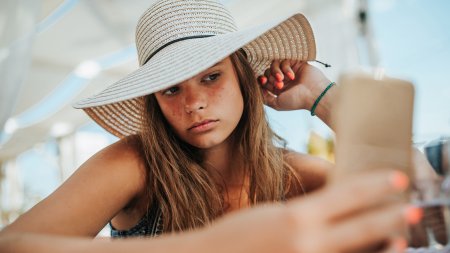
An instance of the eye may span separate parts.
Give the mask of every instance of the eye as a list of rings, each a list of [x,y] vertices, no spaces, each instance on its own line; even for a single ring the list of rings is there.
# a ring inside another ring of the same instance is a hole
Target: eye
[[[164,96],[165,95],[170,96],[175,94],[179,91],[179,87],[175,86],[174,86],[172,87],[171,87],[167,89],[162,92]]]
[[[201,81],[207,82],[211,82],[217,80],[220,76],[222,74],[218,73],[213,73],[208,75]]]

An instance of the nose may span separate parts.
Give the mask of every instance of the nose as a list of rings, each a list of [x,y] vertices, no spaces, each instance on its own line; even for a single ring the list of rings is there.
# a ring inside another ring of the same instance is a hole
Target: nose
[[[186,85],[189,86],[185,88],[184,104],[186,113],[190,114],[197,111],[204,110],[207,106],[207,95],[200,89],[195,88],[194,85]]]

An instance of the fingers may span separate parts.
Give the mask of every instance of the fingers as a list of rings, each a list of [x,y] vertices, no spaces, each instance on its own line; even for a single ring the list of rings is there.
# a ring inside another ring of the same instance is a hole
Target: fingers
[[[265,104],[273,108],[273,109],[278,110],[278,99],[276,95],[265,89],[263,89],[263,99]]]
[[[384,249],[383,249],[382,253],[404,253],[408,245],[407,240],[401,237],[394,237],[396,238],[392,238],[388,241],[387,242],[387,247]]]
[[[391,236],[404,236],[409,218],[408,208],[406,211],[404,205],[397,204],[367,212],[345,220],[345,222],[336,223],[331,227],[327,236],[328,242],[336,248],[338,248],[345,252],[365,248],[371,245],[376,245],[388,241]]]
[[[264,74],[264,75],[259,77],[259,80],[262,81],[266,80],[266,82],[264,83],[260,82],[263,88],[263,95],[264,103],[269,106],[275,109],[279,108],[278,107],[277,102],[277,95],[278,91],[274,89],[275,78],[271,73],[270,69],[267,69]]]
[[[289,60],[285,60],[281,62],[281,69],[282,73],[284,73],[287,78],[292,81],[293,80],[295,80],[295,74],[291,67],[291,62]]]
[[[264,75],[258,78],[259,83],[266,89],[275,94],[286,86],[286,81],[291,81],[295,79],[295,74],[291,67],[291,63],[290,60],[284,60],[280,62],[279,60],[274,60],[269,68],[265,71]],[[266,77],[267,79],[262,78]]]
[[[280,90],[284,87],[284,83],[283,81],[285,77],[280,67],[280,63],[278,60],[274,60],[271,65],[270,72],[271,70],[271,75],[275,78],[274,83],[275,88],[276,88]]]
[[[321,210],[320,214],[316,213],[307,214],[310,216],[329,219],[331,220],[340,218],[359,211],[367,209],[386,201],[388,196],[399,194],[406,189],[409,183],[408,177],[403,173],[393,170],[373,170],[363,172],[350,176],[344,181],[332,184],[320,191],[309,195],[308,199],[301,199],[292,201],[288,204],[300,212],[310,212],[307,210]]]
[[[275,60],[262,76],[258,77],[258,81],[263,88],[263,93],[264,103],[269,106],[277,110],[279,109],[277,96],[278,96],[285,86],[285,79],[293,80],[295,79],[295,75],[290,65],[290,60],[283,60],[282,62]]]
[[[276,80],[274,76],[271,73],[270,69],[266,69],[265,74],[264,72],[264,77],[268,78],[267,79],[267,83],[261,86],[265,89],[271,92],[274,92],[274,84]]]
[[[387,197],[397,195],[408,187],[409,180],[405,174],[395,170],[386,169],[361,172],[336,183],[327,186],[323,190],[289,202],[287,206],[290,211],[289,217],[294,224],[300,224],[306,227],[315,227],[323,237],[323,241],[330,247],[324,250],[346,252],[356,250],[382,242],[388,241],[394,236],[403,236],[406,232],[406,223],[413,224],[420,222],[423,211],[417,208],[411,207],[406,208],[405,204],[397,202],[387,202]],[[329,247],[324,244],[318,245],[312,245],[302,240],[302,247]]]

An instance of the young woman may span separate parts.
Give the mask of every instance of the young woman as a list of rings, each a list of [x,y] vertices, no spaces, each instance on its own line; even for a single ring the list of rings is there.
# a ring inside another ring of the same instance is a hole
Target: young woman
[[[136,33],[136,41],[141,68],[95,96],[78,103],[96,122],[122,139],[92,157],[75,172],[59,189],[3,230],[0,239],[0,252],[55,252],[59,251],[116,252],[336,252],[356,249],[382,241],[388,242],[387,249],[400,251],[407,246],[402,236],[406,222],[417,223],[421,212],[400,203],[384,203],[386,195],[401,193],[407,186],[409,178],[395,170],[376,171],[350,177],[344,182],[324,187],[326,173],[333,165],[319,159],[285,149],[282,140],[272,132],[264,114],[263,103],[278,110],[309,109],[329,124],[330,101],[334,92],[331,82],[316,68],[305,62],[315,58],[315,43],[309,24],[301,14],[243,31],[237,31],[230,15],[219,2],[208,0],[161,0],[150,7],[140,19]],[[153,239],[139,237],[109,241],[98,240],[90,241],[110,221],[113,237],[151,236],[164,235]],[[304,197],[294,198],[321,187],[323,188]]]

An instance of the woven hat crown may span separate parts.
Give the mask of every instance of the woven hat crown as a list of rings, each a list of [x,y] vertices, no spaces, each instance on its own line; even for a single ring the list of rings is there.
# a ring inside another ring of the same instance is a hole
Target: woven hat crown
[[[119,138],[140,132],[143,125],[142,117],[144,108],[143,98],[148,95],[181,82],[198,74],[241,48],[246,53],[247,60],[256,76],[263,74],[274,60],[289,59],[305,61],[316,59],[316,48],[312,29],[308,21],[303,15],[298,13],[289,17],[285,17],[242,30],[237,30],[234,20],[226,8],[216,0],[159,0],[143,13],[136,27],[136,44],[139,62],[141,67],[109,86],[101,92],[90,97],[79,101],[74,106],[82,109],[101,126]]]
[[[138,22],[136,30],[136,44],[140,67],[144,64],[157,52],[167,45],[183,38],[209,36],[227,33],[237,31],[237,27],[233,18],[227,9],[219,2],[212,0],[165,0],[157,2],[144,12]]]

